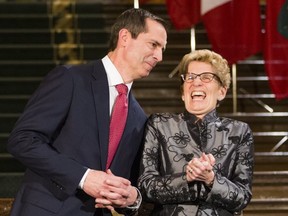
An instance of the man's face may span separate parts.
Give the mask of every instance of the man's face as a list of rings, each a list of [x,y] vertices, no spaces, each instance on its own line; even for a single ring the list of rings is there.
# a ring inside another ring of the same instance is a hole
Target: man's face
[[[126,71],[135,79],[142,78],[148,76],[151,70],[155,67],[158,62],[162,61],[162,56],[164,48],[165,49],[167,41],[167,34],[165,28],[159,23],[155,21],[150,19],[146,19],[147,31],[148,32],[140,33],[136,39],[132,39],[131,35],[127,41],[125,53],[124,58],[129,66],[129,71]]]

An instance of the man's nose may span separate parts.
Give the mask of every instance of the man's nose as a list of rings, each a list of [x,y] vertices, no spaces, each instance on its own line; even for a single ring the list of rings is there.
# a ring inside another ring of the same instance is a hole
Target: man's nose
[[[157,48],[154,52],[154,58],[158,61],[156,62],[161,62],[163,58],[163,52],[162,48]]]

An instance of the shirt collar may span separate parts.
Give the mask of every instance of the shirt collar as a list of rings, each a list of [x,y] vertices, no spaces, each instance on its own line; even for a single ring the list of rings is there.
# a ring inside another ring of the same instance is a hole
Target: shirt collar
[[[214,110],[213,110],[204,116],[202,120],[201,120],[194,115],[195,114],[189,113],[186,109],[184,112],[184,118],[186,121],[190,121],[196,124],[199,121],[205,124],[207,124],[211,122],[214,122],[218,117],[218,116],[215,108]]]
[[[107,54],[106,56],[102,58],[102,62],[104,66],[107,76],[108,79],[108,83],[109,87],[116,86],[118,84],[124,83],[124,82],[119,72],[108,56]],[[128,86],[128,90],[129,92],[132,86],[133,82],[125,84]]]

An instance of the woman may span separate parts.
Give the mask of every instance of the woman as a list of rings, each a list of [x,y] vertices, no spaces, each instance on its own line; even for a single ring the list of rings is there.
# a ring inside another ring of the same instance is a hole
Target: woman
[[[253,171],[253,140],[252,131],[246,123],[218,116],[216,108],[225,97],[231,81],[230,71],[227,61],[218,54],[209,50],[197,50],[184,56],[180,64],[179,72],[182,79],[181,86],[182,99],[185,105],[185,111],[180,114],[172,114],[168,113],[154,114],[150,116],[146,130],[144,150],[140,168],[139,187],[146,201],[155,203],[152,215],[198,215],[218,215],[225,216],[236,214],[244,209],[251,200],[252,192],[251,188]]]

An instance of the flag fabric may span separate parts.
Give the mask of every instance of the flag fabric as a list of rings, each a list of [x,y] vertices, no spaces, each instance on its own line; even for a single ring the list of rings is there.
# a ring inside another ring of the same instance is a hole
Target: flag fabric
[[[231,64],[233,64],[240,60],[243,60],[261,51],[263,46],[263,37],[261,33],[261,21],[259,0],[201,0],[201,9],[202,21],[206,29],[208,38],[212,46],[212,50],[222,55]]]
[[[202,0],[166,0],[166,5],[169,16],[172,23],[176,29],[184,29],[193,27],[196,24],[200,21],[200,1]]]
[[[266,73],[268,77],[270,87],[272,91],[275,95],[276,100],[280,100],[288,97],[288,31],[288,0],[266,0],[265,38],[264,54],[265,66]]]

